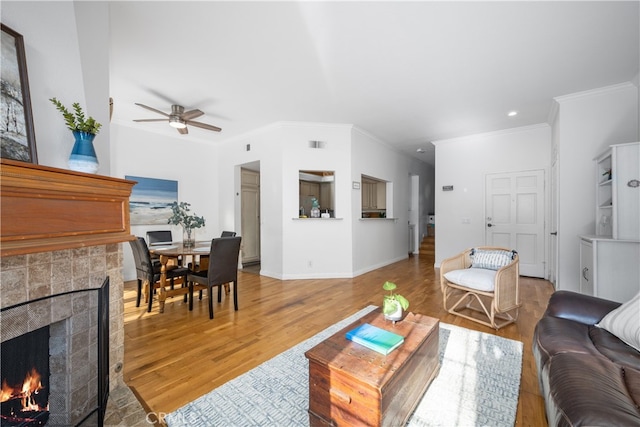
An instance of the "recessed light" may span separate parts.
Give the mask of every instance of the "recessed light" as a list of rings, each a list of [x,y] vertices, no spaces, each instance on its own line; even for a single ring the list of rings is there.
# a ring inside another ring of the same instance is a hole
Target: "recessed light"
[[[421,153],[425,153],[425,149],[421,148],[418,148],[416,151],[416,152]]]
[[[516,111],[511,111],[506,114],[510,117],[513,117],[517,115],[519,113]]]

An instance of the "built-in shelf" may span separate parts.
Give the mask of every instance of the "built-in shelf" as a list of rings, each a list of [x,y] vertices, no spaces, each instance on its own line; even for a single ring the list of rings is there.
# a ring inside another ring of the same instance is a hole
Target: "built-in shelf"
[[[2,208],[0,212],[0,256],[18,255],[123,242],[134,239],[130,232],[129,211],[129,198],[135,181],[82,173],[17,161],[2,159],[0,171],[0,201]]]

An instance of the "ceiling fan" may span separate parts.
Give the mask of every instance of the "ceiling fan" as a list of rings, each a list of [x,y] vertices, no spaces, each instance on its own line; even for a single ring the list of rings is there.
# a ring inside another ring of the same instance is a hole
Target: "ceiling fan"
[[[187,124],[189,125],[213,131],[220,132],[221,128],[204,123],[191,120],[201,116],[205,113],[198,109],[184,111],[184,107],[179,105],[171,105],[171,113],[168,114],[159,110],[140,103],[135,103],[136,105],[167,117],[160,119],[135,119],[134,122],[153,122],[168,121],[170,126],[175,127],[180,134],[188,134]]]

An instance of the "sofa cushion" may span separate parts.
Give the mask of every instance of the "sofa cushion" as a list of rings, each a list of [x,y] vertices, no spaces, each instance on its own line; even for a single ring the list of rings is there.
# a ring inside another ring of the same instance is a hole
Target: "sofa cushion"
[[[630,367],[640,371],[640,352],[636,350],[632,347],[626,344],[614,335],[604,329],[593,326],[589,327],[589,335],[595,347],[600,353],[614,362],[626,367]]]
[[[496,250],[480,249],[472,248],[470,255],[472,263],[471,268],[477,268],[493,270],[497,270],[510,264],[515,256],[515,251]]]
[[[589,334],[589,326],[563,318],[549,317],[543,317],[537,324],[535,328],[533,340],[534,354],[536,354],[537,361],[540,368],[546,364],[549,358],[559,353],[597,354],[597,350],[594,346]]]
[[[496,271],[494,270],[479,268],[470,268],[466,269],[454,270],[444,273],[444,277],[450,282],[462,286],[482,291],[490,292],[494,292]]]
[[[626,384],[627,388],[632,399],[635,402],[636,406],[640,408],[640,370],[629,368],[624,368],[624,380]]]
[[[547,373],[545,381],[545,399],[549,425],[560,426],[625,426],[640,425],[640,411],[628,393],[623,369],[602,356],[570,353],[563,353],[554,355],[544,369]]]
[[[640,292],[630,300],[607,314],[596,326],[600,327],[610,332],[630,346],[639,351],[640,351]]]

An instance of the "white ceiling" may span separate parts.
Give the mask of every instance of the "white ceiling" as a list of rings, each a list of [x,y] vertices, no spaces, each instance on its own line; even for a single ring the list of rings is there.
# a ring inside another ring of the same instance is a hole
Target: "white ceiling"
[[[115,104],[113,122],[190,140],[219,142],[278,121],[293,121],[354,124],[403,151],[433,164],[432,141],[546,122],[554,97],[634,80],[639,73],[639,2],[326,2],[213,2],[120,1],[111,3],[111,91]],[[169,113],[172,102],[206,112],[196,120],[222,127],[220,134],[192,127],[184,137],[164,123],[132,123],[136,118],[161,118],[135,105],[136,101]],[[506,117],[511,109],[520,112],[516,117]],[[427,154],[416,154],[417,148],[427,149]]]

